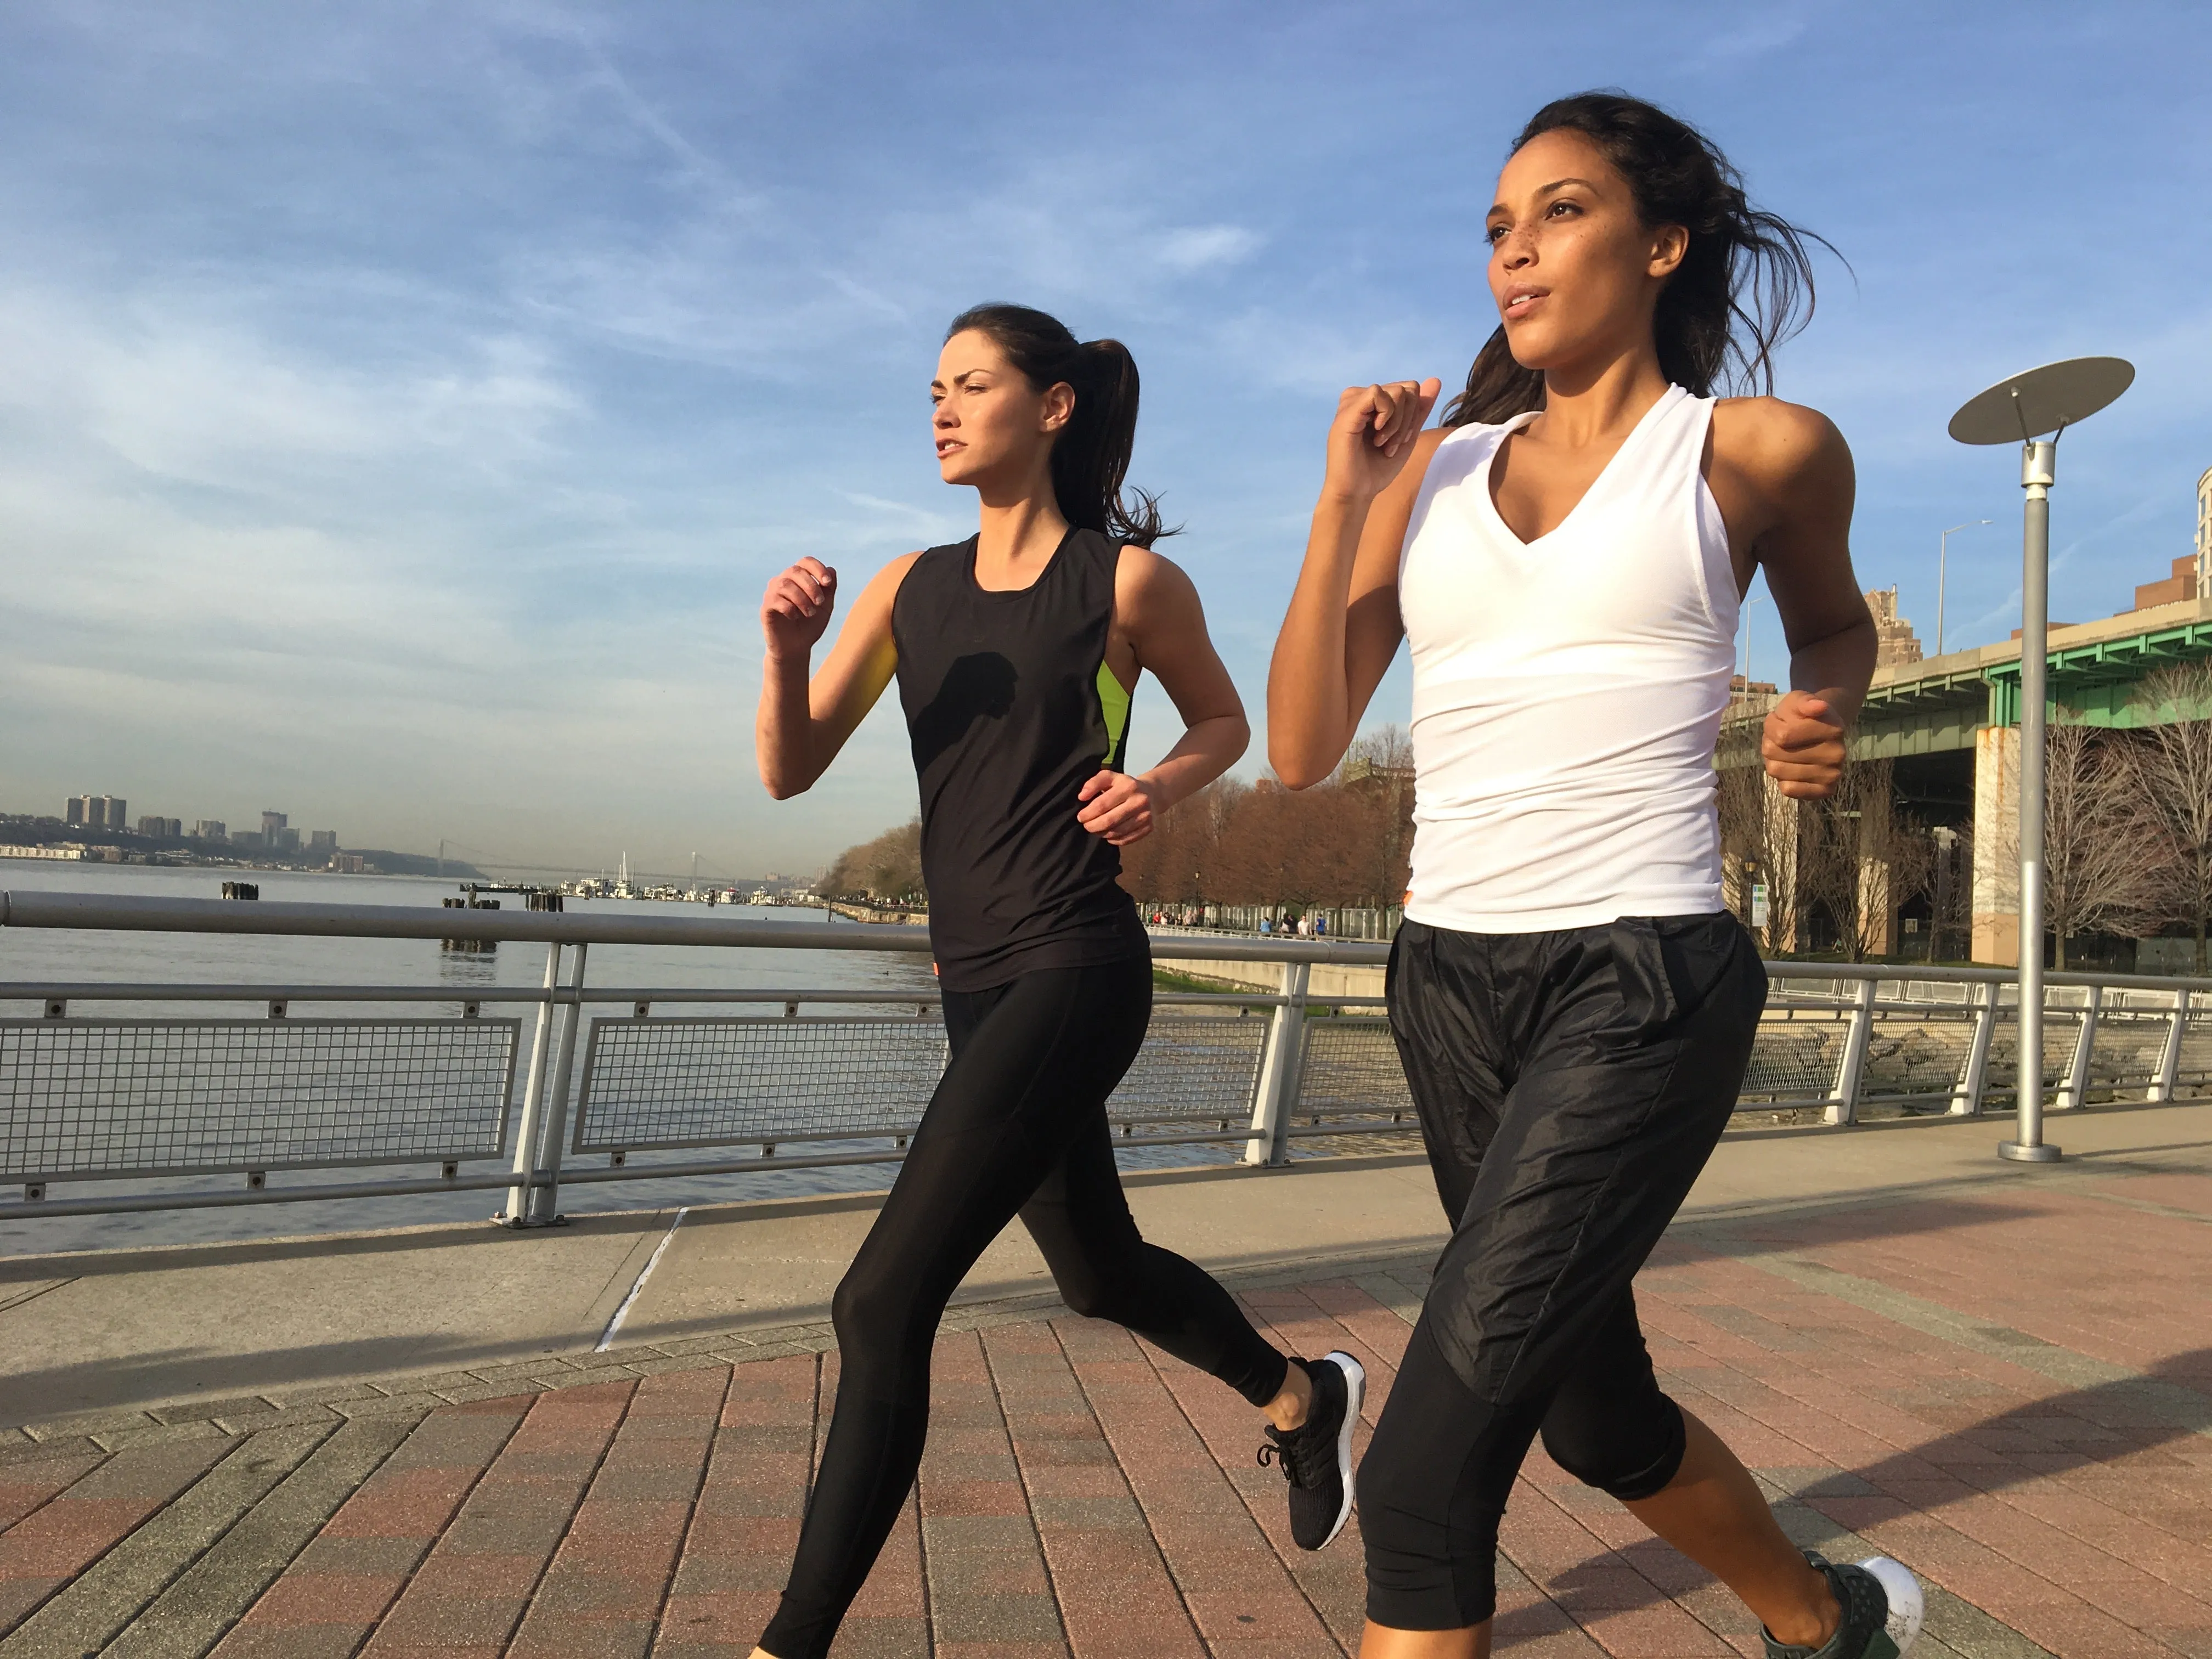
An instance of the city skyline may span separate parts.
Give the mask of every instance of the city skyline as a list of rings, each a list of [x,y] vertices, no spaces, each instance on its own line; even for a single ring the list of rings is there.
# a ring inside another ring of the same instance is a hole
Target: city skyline
[[[888,698],[814,793],[775,806],[753,777],[760,586],[803,552],[862,577],[895,553],[967,533],[972,506],[934,481],[922,391],[945,319],[976,299],[1021,298],[1133,345],[1147,394],[1132,481],[1159,490],[1255,724],[1336,388],[1352,378],[1431,372],[1453,384],[1492,325],[1478,239],[1490,180],[1514,128],[1547,97],[1618,82],[1699,121],[1744,167],[1753,198],[1830,238],[1817,319],[1781,356],[1781,392],[1834,416],[1859,460],[1858,575],[1931,635],[1938,532],[1989,518],[1948,544],[1948,643],[1990,643],[2015,625],[2019,487],[2009,457],[1950,444],[1942,423],[1965,396],[2029,362],[2096,351],[2136,362],[2136,389],[2068,444],[2054,526],[2053,616],[2106,616],[2190,550],[2211,441],[2212,301],[2203,289],[2210,148],[2194,116],[2212,20],[2184,5],[1924,9],[1765,4],[1552,7],[1539,18],[1413,4],[1380,27],[1356,9],[1218,6],[1053,12],[981,37],[912,6],[833,4],[787,15],[508,4],[335,16],[252,3],[205,16],[123,3],[16,8],[0,23],[0,192],[13,234],[0,258],[0,521],[12,603],[0,617],[0,694],[14,714],[0,766],[13,809],[40,811],[95,775],[161,809],[283,793],[364,844],[423,851],[444,839],[507,859],[591,869],[621,848],[648,867],[810,868],[913,811],[905,738]],[[1137,761],[1166,747],[1173,711],[1147,680],[1134,712]],[[1753,674],[1780,676],[1771,605],[1753,605]],[[1069,116],[1076,84],[1111,88],[1110,119]],[[1370,720],[1405,720],[1402,655]]]

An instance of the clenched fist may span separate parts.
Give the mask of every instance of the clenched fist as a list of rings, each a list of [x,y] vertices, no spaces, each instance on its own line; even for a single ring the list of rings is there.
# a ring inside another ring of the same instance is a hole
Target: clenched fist
[[[1370,501],[1399,476],[1439,393],[1441,383],[1433,378],[1417,382],[1409,380],[1348,388],[1342,393],[1328,439],[1324,492],[1344,498]]]
[[[766,591],[761,613],[767,648],[771,658],[806,655],[824,633],[834,606],[836,577],[835,570],[811,556],[798,562],[772,580]]]
[[[1767,775],[1776,781],[1782,793],[1793,799],[1816,800],[1832,795],[1839,781],[1847,754],[1844,725],[1835,718],[1830,703],[1818,695],[1794,690],[1784,696],[1765,719],[1760,751]]]
[[[1084,784],[1078,799],[1088,804],[1078,814],[1080,825],[1118,848],[1142,839],[1154,829],[1156,785],[1146,778],[1103,769]]]

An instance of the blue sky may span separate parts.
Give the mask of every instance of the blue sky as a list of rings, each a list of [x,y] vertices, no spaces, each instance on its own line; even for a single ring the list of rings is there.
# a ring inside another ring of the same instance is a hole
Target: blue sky
[[[0,15],[0,805],[52,811],[75,789],[127,794],[133,810],[249,823],[267,805],[360,845],[459,843],[520,860],[801,871],[910,811],[914,791],[890,698],[811,795],[770,804],[750,751],[762,584],[802,553],[863,574],[902,550],[966,534],[972,503],[936,481],[924,388],[945,319],[981,298],[1024,300],[1135,349],[1146,388],[1134,480],[1162,492],[1232,669],[1256,715],[1336,391],[1348,380],[1432,373],[1455,382],[1492,325],[1476,233],[1510,134],[1549,96],[1617,83],[1686,113],[1732,153],[1759,200],[1831,238],[1817,320],[1783,358],[1780,391],[1838,419],[1861,469],[1856,568],[1932,635],[1937,532],[1965,519],[1997,523],[1953,538],[1948,624],[1954,645],[2002,637],[2015,623],[2019,507],[2014,455],[1950,444],[1942,425],[1962,398],[2020,366],[2088,352],[2129,356],[2142,372],[2129,397],[2065,441],[2054,519],[2054,617],[2112,613],[2191,547],[2194,479],[2212,460],[2212,12],[2195,4],[1077,5],[38,4]],[[1163,698],[1138,702],[1139,759],[1173,736]],[[1756,607],[1760,674],[1783,669],[1771,607]],[[1375,718],[1404,718],[1402,660]]]

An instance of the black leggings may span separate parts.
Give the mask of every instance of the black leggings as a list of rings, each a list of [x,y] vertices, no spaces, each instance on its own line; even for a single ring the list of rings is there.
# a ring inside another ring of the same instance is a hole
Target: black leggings
[[[1734,917],[1632,919],[1580,930],[1525,935],[1475,935],[1405,923],[1393,947],[1389,988],[1391,1017],[1441,1198],[1455,1225],[1357,1480],[1371,1620],[1400,1630],[1463,1629],[1492,1615],[1498,1526],[1518,1468],[1539,1429],[1553,1460],[1579,1479],[1628,1502],[1656,1494],[1673,1480],[1685,1451],[1681,1413],[1659,1389],[1637,1320],[1630,1284],[1695,1181],[1732,1111],[1764,1002],[1765,969]]]
[[[834,1413],[786,1591],[760,1645],[780,1659],[820,1659],[875,1560],[916,1475],[926,1436],[933,1341],[947,1301],[981,1253],[1018,1213],[1043,1255],[1063,1298],[1076,1313],[1118,1322],[1261,1406],[1280,1391],[1288,1362],[1258,1334],[1227,1292],[1193,1263],[1141,1239],[1121,1190],[1104,1103],[1138,1052],[1149,1021],[1152,987],[1148,959],[1036,972],[984,992],[942,994],[951,1057],[884,1205],[833,1299],[842,1365]]]

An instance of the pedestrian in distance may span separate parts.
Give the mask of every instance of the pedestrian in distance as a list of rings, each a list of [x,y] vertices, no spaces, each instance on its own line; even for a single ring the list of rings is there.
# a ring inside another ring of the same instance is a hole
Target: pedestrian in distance
[[[1489,1653],[1498,1525],[1516,1473],[1539,1432],[1550,1455],[1727,1583],[1761,1620],[1773,1659],[1896,1659],[1918,1632],[1923,1591],[1896,1561],[1833,1565],[1790,1544],[1751,1476],[1716,1434],[1658,1389],[1630,1288],[1726,1127],[1753,1048],[1766,984],[1753,941],[1724,905],[1712,758],[1729,697],[1740,600],[1762,569],[1789,640],[1790,689],[1765,719],[1762,759],[1784,796],[1815,800],[1833,792],[1875,657],[1875,632],[1850,565],[1852,461],[1832,423],[1771,393],[1773,349],[1811,313],[1810,236],[1748,204],[1735,168],[1693,128],[1626,94],[1595,92],[1547,105],[1518,135],[1487,213],[1488,278],[1500,320],[1437,430],[1422,429],[1441,386],[1434,378],[1347,389],[1328,433],[1325,479],[1268,684],[1269,757],[1291,787],[1316,784],[1336,768],[1401,639],[1411,645],[1416,804],[1410,892],[1387,973],[1390,1018],[1452,1231],[1356,1481],[1369,1583],[1363,1659],[1464,1659]]]
[[[818,673],[809,670],[836,602],[836,571],[806,557],[773,579],[761,609],[767,652],[756,740],[763,782],[780,799],[811,787],[895,678],[921,787],[922,866],[951,1058],[884,1203],[832,1302],[842,1364],[834,1412],[781,1603],[755,1651],[773,1659],[821,1659],[875,1559],[916,1476],[927,1430],[932,1343],[949,1297],[987,1246],[1018,1214],[1076,1312],[1116,1322],[1235,1389],[1266,1415],[1261,1455],[1288,1477],[1291,1534],[1310,1550],[1334,1538],[1351,1512],[1350,1448],[1365,1379],[1351,1356],[1285,1357],[1261,1337],[1226,1291],[1192,1263],[1141,1238],[1118,1181],[1105,1103],[1143,1042],[1152,996],[1149,941],[1131,896],[1119,886],[1120,849],[1150,833],[1159,815],[1234,764],[1250,740],[1242,702],[1210,640],[1196,587],[1152,545],[1165,534],[1152,497],[1122,498],[1138,413],[1138,370],[1118,341],[1080,343],[1053,317],[1018,305],[983,305],[953,321],[930,389],[941,477],[977,491],[981,527],[967,540],[896,558],[862,588]],[[1143,671],[1158,678],[1187,726],[1164,759],[1141,774],[1126,769],[1130,698]]]

